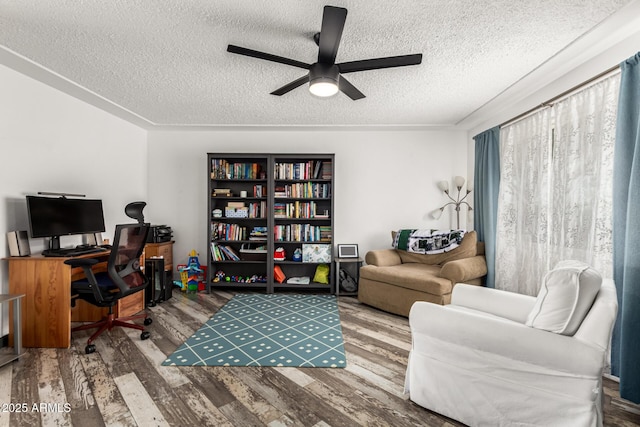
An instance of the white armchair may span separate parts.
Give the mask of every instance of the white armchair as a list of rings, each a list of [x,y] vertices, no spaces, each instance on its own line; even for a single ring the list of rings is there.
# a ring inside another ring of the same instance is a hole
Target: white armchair
[[[613,280],[598,280],[598,289],[584,310],[586,314],[573,335],[558,333],[530,326],[532,310],[540,304],[538,298],[482,287],[459,284],[454,288],[450,305],[443,306],[422,302],[413,304],[409,317],[412,339],[412,347],[407,368],[405,390],[413,401],[421,406],[472,426],[542,425],[547,426],[602,426],[602,373],[608,362],[608,350],[617,311],[616,289]]]

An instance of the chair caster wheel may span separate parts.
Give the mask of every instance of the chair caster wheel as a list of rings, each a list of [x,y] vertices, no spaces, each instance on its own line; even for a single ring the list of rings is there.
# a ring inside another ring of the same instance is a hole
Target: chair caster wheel
[[[144,323],[145,326],[150,325],[152,322],[153,324],[153,319],[149,318],[145,318]]]
[[[96,350],[96,349],[95,345],[91,344],[90,344],[85,347],[85,353],[88,354],[94,353]]]
[[[152,300],[148,305],[151,307],[155,307],[156,306],[156,302]]]
[[[141,340],[145,340],[149,338],[150,337],[150,333],[147,331],[143,331],[145,332],[142,332],[140,336]]]

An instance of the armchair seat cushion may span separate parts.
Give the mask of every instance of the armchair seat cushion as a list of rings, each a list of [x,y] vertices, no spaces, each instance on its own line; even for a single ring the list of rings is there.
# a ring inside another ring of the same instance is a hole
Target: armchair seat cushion
[[[396,286],[417,291],[429,293],[435,295],[449,294],[452,289],[452,285],[451,281],[445,278],[439,277],[441,267],[437,265],[431,265],[419,263],[409,263],[393,266],[382,267],[368,266],[362,267],[360,271],[360,277],[367,279],[379,281],[387,283],[392,283]]]

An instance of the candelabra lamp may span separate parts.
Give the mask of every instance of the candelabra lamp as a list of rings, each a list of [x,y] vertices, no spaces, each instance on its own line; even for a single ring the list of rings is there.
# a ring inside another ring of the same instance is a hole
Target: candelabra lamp
[[[460,229],[460,210],[462,205],[466,205],[469,212],[472,211],[472,207],[465,200],[472,191],[472,182],[468,182],[464,193],[462,190],[466,180],[461,176],[456,176],[454,179],[454,185],[457,189],[457,194],[456,198],[452,197],[449,190],[449,182],[444,180],[437,183],[438,188],[446,194],[450,201],[445,204],[441,207],[431,212],[431,216],[435,219],[439,219],[441,216],[445,208],[450,205],[454,206],[456,211],[457,229]]]

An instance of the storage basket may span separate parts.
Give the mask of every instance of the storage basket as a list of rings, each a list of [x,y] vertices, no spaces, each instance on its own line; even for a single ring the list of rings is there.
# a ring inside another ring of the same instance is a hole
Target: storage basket
[[[248,218],[248,208],[225,208],[225,216],[228,218]]]

